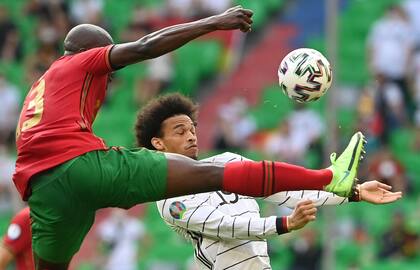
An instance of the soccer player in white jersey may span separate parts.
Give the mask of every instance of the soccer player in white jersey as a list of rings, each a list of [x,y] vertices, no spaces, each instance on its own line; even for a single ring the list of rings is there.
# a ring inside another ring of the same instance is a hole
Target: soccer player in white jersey
[[[340,204],[350,201],[358,201],[362,200],[379,204],[392,202],[402,197],[400,192],[390,192],[391,187],[376,181],[370,181],[358,186],[354,189],[353,196],[349,199],[335,196],[331,193],[320,191],[297,191],[281,192],[265,199],[295,209],[291,215],[286,217],[261,217],[258,204],[253,198],[220,191],[204,193],[173,198],[157,202],[158,209],[162,217],[169,226],[177,232],[192,240],[195,248],[195,260],[200,269],[271,269],[265,238],[298,229],[315,219],[316,211],[315,205]],[[196,119],[197,107],[191,100],[178,94],[172,94],[155,99],[143,108],[138,115],[136,126],[137,145],[156,150],[181,154],[197,160],[198,150],[196,132]],[[226,153],[203,160],[214,163],[225,163],[244,160],[242,156],[231,153]],[[308,197],[312,200],[303,200]]]

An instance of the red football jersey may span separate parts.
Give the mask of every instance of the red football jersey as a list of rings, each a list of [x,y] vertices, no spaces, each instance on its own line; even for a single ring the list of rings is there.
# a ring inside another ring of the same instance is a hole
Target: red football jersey
[[[105,47],[96,48],[77,54],[63,56],[54,62],[41,78],[34,84],[25,99],[16,131],[16,142],[18,155],[13,180],[19,192],[25,200],[28,195],[27,185],[30,179],[34,174],[53,167],[87,152],[100,149],[106,149],[104,141],[93,134],[92,129],[92,124],[105,96],[109,76],[112,71],[109,61],[109,55],[112,45]]]
[[[31,235],[30,218],[30,211],[28,207],[26,207],[19,212],[12,220],[9,226],[6,234],[3,239],[3,245],[13,253],[15,258],[16,266],[16,270],[31,270],[35,269],[33,260],[32,251]]]

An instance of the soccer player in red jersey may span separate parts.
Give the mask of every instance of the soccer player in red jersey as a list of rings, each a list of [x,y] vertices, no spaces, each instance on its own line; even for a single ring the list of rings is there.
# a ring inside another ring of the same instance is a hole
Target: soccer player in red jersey
[[[28,201],[31,211],[32,244],[36,269],[67,269],[72,257],[78,251],[83,240],[93,223],[96,210],[107,207],[129,208],[140,203],[188,194],[220,190],[257,197],[266,196],[284,190],[323,189],[349,198],[354,186],[358,165],[363,153],[364,136],[359,132],[354,135],[348,146],[338,158],[333,153],[331,166],[322,170],[309,170],[301,167],[279,162],[254,162],[250,161],[234,162],[224,165],[202,163],[180,155],[139,149],[108,148],[102,140],[92,133],[92,124],[104,98],[111,73],[125,66],[162,55],[175,49],[198,37],[213,31],[238,29],[248,33],[252,24],[252,12],[239,6],[220,14],[189,23],[171,26],[145,36],[137,41],[114,45],[111,37],[103,28],[87,24],[79,25],[70,30],[64,41],[64,55],[53,63],[50,67],[33,85],[24,102],[16,132],[16,139],[18,156],[13,180],[23,199]]]
[[[3,242],[0,246],[0,270],[5,270],[9,264],[13,261],[15,261],[16,267],[17,270],[31,270],[35,269],[33,260],[32,251],[31,241],[30,218],[30,211],[28,207],[26,207],[16,214],[11,221],[9,226],[7,232],[3,238]]]

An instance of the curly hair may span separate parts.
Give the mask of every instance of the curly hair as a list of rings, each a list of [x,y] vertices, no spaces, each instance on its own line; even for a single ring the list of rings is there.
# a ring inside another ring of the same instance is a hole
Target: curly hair
[[[164,121],[169,118],[178,115],[187,115],[195,124],[198,111],[198,105],[196,104],[190,99],[178,93],[174,93],[161,96],[152,100],[141,109],[138,114],[135,126],[135,130],[137,143],[138,146],[153,150],[155,149],[151,142],[153,137],[161,137],[163,136],[161,128]]]

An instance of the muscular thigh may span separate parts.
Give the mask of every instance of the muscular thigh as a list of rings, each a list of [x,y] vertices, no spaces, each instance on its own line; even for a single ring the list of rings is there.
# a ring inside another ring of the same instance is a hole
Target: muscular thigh
[[[167,162],[164,154],[142,149],[129,150],[125,149],[111,149],[106,151],[92,151],[54,168],[35,176],[31,181],[32,193],[28,201],[31,209],[31,213],[34,251],[39,258],[56,263],[67,262],[78,251],[83,240],[93,223],[96,210],[107,207],[114,207],[129,208],[140,203],[162,199],[166,189]]]
[[[79,196],[81,200],[86,202],[87,206],[94,210],[107,207],[112,207],[129,208],[137,204],[145,202],[158,200],[162,198],[166,189],[167,165],[165,156],[161,153],[141,148],[142,149],[137,149],[114,148],[104,151],[95,151],[87,153],[77,158],[77,160],[67,172],[68,177],[73,183],[73,190]]]
[[[85,236],[94,222],[95,211],[86,207],[72,190],[71,185],[65,175],[61,175],[60,177],[46,184],[33,187],[33,192],[28,201],[31,211],[32,242],[33,250],[37,257],[52,263],[68,263],[77,251],[78,251]],[[41,184],[52,175],[47,174],[42,174],[35,179]]]

